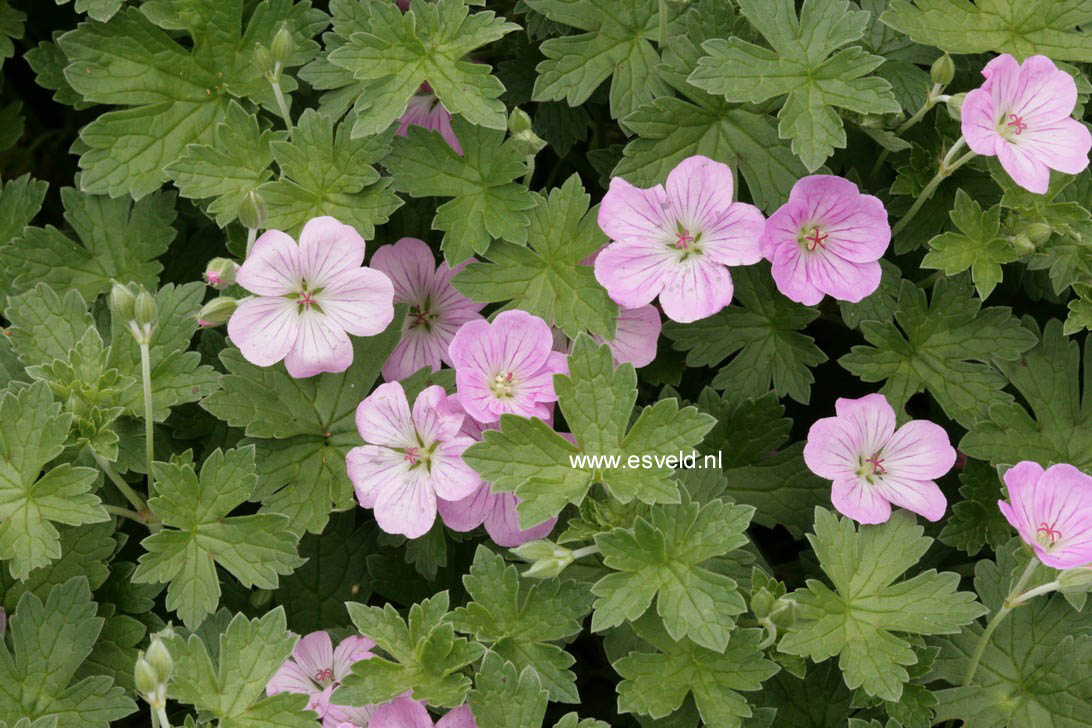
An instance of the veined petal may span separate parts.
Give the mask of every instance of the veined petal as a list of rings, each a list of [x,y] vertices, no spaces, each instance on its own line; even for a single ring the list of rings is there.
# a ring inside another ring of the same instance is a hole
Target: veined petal
[[[481,482],[476,490],[469,495],[459,500],[448,500],[441,497],[437,497],[437,505],[440,516],[446,525],[455,531],[464,532],[470,531],[482,524],[492,506],[494,497],[491,493],[490,484]]]
[[[893,504],[921,515],[933,522],[937,521],[944,515],[947,505],[946,498],[936,483],[930,480],[917,480],[888,474],[881,477],[875,487],[882,496]]]
[[[848,480],[837,480],[833,482],[831,498],[833,506],[841,513],[862,524],[877,524],[886,522],[891,517],[891,508],[890,504],[875,487],[869,485],[860,479],[855,478]]]
[[[433,723],[423,703],[406,696],[401,696],[377,708],[373,715],[368,728],[433,728]]]
[[[599,343],[606,343],[610,349],[616,364],[631,363],[637,369],[649,364],[655,359],[658,341],[662,328],[662,324],[658,310],[651,304],[634,309],[621,309],[616,324],[616,331],[613,339],[605,340],[595,337]]]
[[[791,300],[810,306],[818,304],[825,295],[808,277],[806,256],[793,240],[791,245],[780,243],[772,248],[774,256],[771,260],[771,274],[779,291]]]
[[[470,707],[465,704],[451,710],[440,719],[436,724],[436,728],[478,728],[478,727]]]
[[[728,265],[750,265],[762,259],[760,241],[765,225],[765,218],[756,206],[738,202],[730,205],[719,218],[702,228],[701,248],[704,254],[714,261]]]
[[[346,462],[348,475],[354,486],[354,491],[361,506],[367,508],[373,508],[379,492],[390,484],[397,482],[405,477],[410,467],[402,451],[375,445],[367,445],[353,448],[347,453]]]
[[[366,442],[391,448],[406,448],[418,445],[416,433],[407,398],[401,384],[397,382],[389,382],[379,386],[357,406],[355,420],[359,433]]]
[[[360,267],[363,262],[365,251],[365,242],[353,227],[342,223],[329,216],[311,218],[304,226],[300,234],[300,272],[311,287],[326,287],[340,273]]]
[[[340,682],[350,672],[352,664],[363,659],[370,659],[374,654],[370,651],[377,644],[368,637],[360,635],[352,635],[342,640],[334,650],[333,655],[333,669],[335,681]]]
[[[317,686],[296,662],[288,658],[268,682],[265,689],[266,695],[271,696],[283,692],[310,694],[319,692]]]
[[[318,313],[312,309],[303,311],[298,317],[299,327],[296,339],[285,358],[285,365],[290,375],[296,378],[306,378],[324,372],[336,373],[345,371],[353,361],[353,347],[345,331],[326,315]]]
[[[447,402],[447,395],[443,387],[435,385],[426,388],[418,395],[413,405],[412,420],[418,436],[426,445],[440,441],[449,441],[458,435],[465,415],[460,411],[452,409]]]
[[[519,309],[502,312],[495,317],[492,324],[490,335],[499,358],[496,362],[501,370],[516,372],[521,378],[537,372],[544,367],[551,351],[552,337],[549,326],[540,318]]]
[[[286,298],[266,296],[242,300],[228,322],[228,336],[248,361],[257,366],[270,366],[285,358],[297,340],[301,327],[297,303]]]
[[[452,501],[456,501],[474,494],[482,482],[479,474],[462,460],[461,455],[475,441],[468,437],[460,436],[439,444],[433,456],[431,479],[432,486],[438,497]]]
[[[700,260],[676,266],[673,274],[665,282],[659,298],[665,314],[668,318],[681,323],[689,323],[715,314],[730,303],[734,291],[731,276],[727,267],[709,260]]]
[[[1017,144],[1001,141],[996,146],[997,156],[1003,168],[1016,183],[1028,190],[1037,194],[1042,194],[1047,191],[1049,184],[1049,169],[1046,164],[1033,155],[1029,149]]]
[[[678,255],[664,241],[643,242],[614,242],[601,251],[594,263],[594,270],[597,281],[605,288],[613,301],[625,308],[635,308],[649,304],[659,295],[663,287],[678,267],[677,261]]]
[[[1089,152],[1092,147],[1092,134],[1084,124],[1068,117],[1042,126],[1030,127],[1019,136],[1017,145],[1028,154],[1034,157],[1050,168],[1068,174],[1080,174],[1089,164]]]
[[[833,480],[849,480],[854,479],[859,457],[866,451],[866,445],[859,428],[856,423],[842,417],[830,417],[817,420],[810,428],[803,454],[804,462],[812,472],[821,477]]]
[[[883,448],[883,464],[888,473],[897,477],[920,481],[932,480],[946,474],[954,465],[957,455],[955,450],[951,445],[946,431],[940,426],[926,420],[914,420],[905,424],[894,433]]]
[[[372,268],[385,274],[393,284],[394,298],[396,302],[417,305],[424,301],[432,289],[435,270],[435,259],[431,249],[425,242],[415,238],[404,237],[393,244],[379,247],[373,255],[370,264]]]
[[[1026,58],[1019,68],[1019,89],[1009,106],[1000,108],[1008,108],[1026,121],[1030,129],[1036,129],[1041,125],[1070,117],[1078,100],[1078,94],[1074,77],[1058,68],[1051,59],[1043,55],[1036,55]],[[999,80],[999,93],[1001,88]]]
[[[285,233],[275,230],[269,230],[257,238],[248,256],[236,272],[236,282],[244,288],[253,293],[265,296],[282,296],[299,291],[302,276],[300,262],[300,251],[295,241]]]
[[[871,453],[879,450],[884,447],[894,432],[896,419],[894,411],[883,394],[871,394],[857,399],[839,398],[836,402],[837,417],[845,419],[858,429],[861,444],[865,447],[862,452]]]
[[[511,492],[493,493],[491,507],[486,513],[484,521],[485,528],[491,539],[499,546],[506,548],[515,547],[532,540],[544,538],[550,534],[557,522],[557,518],[550,518],[542,523],[525,530],[520,528],[517,510],[519,499]]]
[[[662,186],[645,189],[638,188],[619,177],[613,177],[600,206],[598,216],[599,225],[609,238],[622,244],[645,243],[666,244],[673,235],[675,221],[669,218],[667,194]]]
[[[317,631],[308,634],[300,639],[296,644],[293,650],[292,656],[303,672],[317,682],[322,682],[324,670],[330,670],[332,678],[333,658],[333,648],[331,639],[325,631]]]
[[[402,478],[388,484],[377,491],[373,511],[377,522],[381,529],[388,533],[404,535],[408,538],[417,538],[427,533],[435,520],[436,512],[435,492],[423,467],[411,468]]]
[[[883,270],[878,262],[856,263],[846,260],[833,251],[816,251],[802,254],[807,278],[817,289],[839,300],[857,303],[879,288]]]
[[[393,286],[385,274],[373,269],[365,267],[347,270],[333,277],[319,296],[315,299],[326,316],[348,333],[357,336],[373,336],[385,330],[394,318],[393,297]]]
[[[682,160],[669,174],[664,188],[670,213],[676,220],[667,219],[668,224],[677,221],[692,232],[698,230],[705,231],[721,218],[733,203],[733,179],[731,167],[700,155],[695,155]]]
[[[382,368],[382,374],[385,381],[389,382],[401,380],[428,365],[433,371],[439,370],[448,348],[442,338],[419,327],[405,329],[399,342]]]

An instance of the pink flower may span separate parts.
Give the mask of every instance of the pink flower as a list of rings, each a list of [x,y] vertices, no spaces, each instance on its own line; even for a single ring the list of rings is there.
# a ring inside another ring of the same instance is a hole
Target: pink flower
[[[479,476],[462,460],[461,453],[475,441],[459,432],[465,415],[448,406],[443,388],[438,386],[428,387],[418,395],[411,411],[401,383],[391,382],[379,386],[357,407],[356,424],[366,445],[353,448],[346,456],[348,474],[353,483],[358,501],[363,507],[373,509],[377,523],[384,531],[416,538],[427,532],[435,520],[437,496],[452,500],[459,500],[473,493],[481,483]]]
[[[307,708],[317,713],[325,728],[336,728],[344,721],[364,713],[370,714],[371,707],[355,708],[330,704],[330,695],[350,671],[352,663],[372,657],[371,649],[376,643],[364,636],[354,636],[346,638],[334,650],[329,635],[323,631],[310,633],[298,641],[290,659],[286,660],[266,685],[266,694],[271,696],[283,692],[302,693],[311,696]]]
[[[541,319],[521,310],[512,310],[499,313],[491,324],[483,319],[463,324],[449,346],[449,356],[456,370],[456,381],[459,402],[467,414],[482,423],[495,423],[504,412],[527,417],[547,418],[557,397],[553,385],[553,374],[568,372],[564,354],[551,351],[552,335],[549,326]]]
[[[477,490],[467,497],[457,501],[449,501],[438,497],[437,504],[440,515],[446,525],[456,531],[467,532],[484,524],[485,530],[497,545],[508,548],[520,545],[528,541],[543,538],[551,532],[557,519],[553,518],[524,531],[519,527],[517,509],[520,501],[513,492],[493,492],[490,483],[483,481]],[[461,433],[479,442],[485,427],[468,416],[464,418]],[[448,400],[450,406],[460,409],[457,396],[451,395]]]
[[[837,511],[861,523],[871,524],[887,522],[891,514],[891,504],[905,508],[934,521],[939,520],[946,510],[946,498],[933,480],[950,471],[957,455],[942,427],[924,420],[913,420],[895,430],[895,412],[882,394],[872,394],[858,399],[839,398],[836,402],[837,416],[818,420],[811,427],[803,454],[806,465],[817,475],[833,480],[832,502]]]
[[[468,705],[464,705],[450,711],[434,724],[424,704],[409,697],[402,696],[377,708],[367,728],[479,728]],[[350,728],[350,726],[341,726],[338,728]]]
[[[881,201],[873,196],[859,193],[857,186],[844,178],[828,175],[812,175],[800,179],[794,185],[787,202],[768,218],[761,237],[761,253],[772,263],[772,275],[780,292],[792,300],[808,305],[818,304],[825,294],[844,301],[858,302],[877,289],[881,276],[880,259],[888,246],[891,234],[886,211]]]
[[[372,257],[371,266],[389,276],[394,286],[394,303],[408,303],[410,307],[401,339],[382,369],[384,379],[389,381],[399,380],[427,366],[437,371],[444,362],[451,364],[447,349],[460,326],[468,321],[481,319],[480,311],[484,305],[472,302],[451,286],[451,280],[469,261],[452,269],[444,262],[437,267],[432,251],[423,241],[413,238],[402,238],[394,244],[379,248]]]
[[[655,359],[658,341],[662,326],[659,313],[654,306],[648,305],[632,309],[621,309],[617,320],[615,338],[607,340],[597,336],[592,336],[598,343],[607,345],[611,351],[615,364],[630,363],[636,368],[647,366]]]
[[[362,266],[366,243],[354,229],[330,217],[319,217],[308,221],[301,232],[299,246],[285,233],[272,230],[261,235],[235,277],[239,284],[257,296],[242,300],[228,322],[228,335],[248,361],[258,366],[270,366],[284,359],[287,370],[293,377],[304,378],[323,372],[344,372],[352,362],[354,348],[347,334],[367,337],[382,332],[393,319],[393,285],[383,273]]]
[[[963,135],[970,149],[981,155],[996,156],[1013,181],[1032,192],[1042,194],[1048,190],[1050,169],[1070,174],[1080,173],[1088,166],[1092,135],[1084,125],[1071,117],[1077,101],[1077,90],[1073,77],[1056,67],[1050,59],[1042,55],[1030,56],[1021,65],[1012,55],[1004,54],[991,60],[981,72],[986,79],[982,86],[968,93],[962,106],[961,121]]]
[[[423,83],[418,93],[411,97],[406,110],[399,119],[400,124],[396,134],[404,137],[408,136],[408,126],[419,126],[434,132],[439,132],[442,137],[460,156],[463,152],[461,146],[451,126],[451,115],[440,102],[427,83]]]
[[[595,276],[615,302],[625,308],[637,308],[651,303],[657,296],[667,317],[685,323],[708,317],[729,304],[734,289],[727,266],[752,264],[761,259],[758,243],[763,224],[762,214],[752,205],[733,201],[733,177],[729,167],[697,154],[682,161],[669,173],[666,184],[646,189],[637,188],[620,178],[613,178],[599,210],[598,223],[613,242],[600,253],[594,262]]]
[[[1001,512],[1026,543],[1031,546],[1042,563],[1057,569],[1065,569],[1083,566],[1092,563],[1092,478],[1068,464],[1055,464],[1045,470],[1035,462],[1023,461],[1008,470],[1004,476],[1011,504],[1003,501],[998,502]]]

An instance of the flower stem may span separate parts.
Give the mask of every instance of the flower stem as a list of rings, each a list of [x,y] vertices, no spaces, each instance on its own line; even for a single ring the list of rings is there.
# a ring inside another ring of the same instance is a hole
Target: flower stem
[[[145,429],[146,442],[145,447],[145,456],[147,472],[147,481],[149,498],[155,494],[154,487],[153,461],[154,457],[154,428],[149,343],[145,340],[140,343],[141,367],[143,390]]]
[[[246,248],[246,256],[244,257],[249,257],[256,239],[257,235],[257,228],[248,228]]]
[[[107,460],[93,450],[89,448],[93,458],[107,477],[118,489],[136,510],[137,514],[147,512],[147,505],[143,498],[135,491],[134,491],[115,469],[111,465]]]
[[[959,168],[977,155],[971,150],[955,161],[951,161],[954,153],[961,149],[965,142],[961,136],[941,161],[938,171],[918,196],[912,206],[899,222],[892,228],[892,237],[896,236],[913,218],[924,204],[931,198],[937,188],[942,182]]]
[[[171,728],[168,716],[166,715],[165,705],[161,704],[156,706],[160,728]]]
[[[102,507],[109,513],[130,519],[146,526],[148,525],[142,516],[136,511],[122,507],[105,504]]]
[[[523,179],[523,185],[529,188],[535,169],[535,155],[529,154],[526,159],[527,172]]]
[[[661,49],[665,46],[667,34],[668,18],[668,9],[666,0],[659,0],[659,27],[658,44]]]
[[[287,130],[290,134],[293,128],[293,124],[283,92],[280,85],[281,64],[277,62],[272,78],[270,78],[270,83],[281,115],[285,122]]]
[[[895,136],[900,136],[920,121],[937,103],[948,100],[946,96],[939,94],[944,88],[939,84],[935,84],[928,93],[927,97],[921,108],[894,131]],[[883,149],[880,154],[870,173],[870,181],[874,180],[890,153],[889,149]]]
[[[571,555],[574,560],[601,552],[598,546],[593,544],[593,545],[588,546],[578,549],[572,551]]]
[[[962,681],[961,686],[965,687],[970,685],[986,647],[993,633],[1008,614],[1019,602],[1014,603],[1010,600],[1015,598],[1028,582],[1040,562],[1033,556],[1027,567],[1001,606],[988,623],[978,641]]]

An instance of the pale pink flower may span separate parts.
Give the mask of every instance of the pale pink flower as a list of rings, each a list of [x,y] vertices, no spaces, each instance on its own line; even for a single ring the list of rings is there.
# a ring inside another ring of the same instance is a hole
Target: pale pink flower
[[[283,360],[289,373],[298,379],[324,372],[343,372],[353,360],[353,347],[348,335],[369,336],[382,332],[393,319],[393,285],[383,273],[361,266],[366,248],[363,238],[351,227],[329,217],[317,217],[304,224],[299,244],[283,232],[271,230],[259,237],[236,276],[237,283],[257,296],[242,300],[228,322],[228,335],[248,361],[258,366],[269,366]]]
[[[357,408],[356,423],[361,436],[367,444],[351,449],[346,458],[348,473],[361,506],[373,509],[377,523],[386,532],[416,538],[427,532],[435,521],[437,496],[458,501],[472,493],[481,485],[480,477],[461,458],[463,451],[475,441],[459,432],[465,415],[448,405],[443,387],[429,386],[418,395],[411,411],[404,389],[397,381],[378,386]]]
[[[370,650],[376,643],[364,636],[353,636],[343,639],[334,650],[330,636],[325,631],[311,632],[298,641],[290,657],[270,679],[266,687],[266,694],[271,696],[283,692],[300,693],[311,696],[307,708],[318,714],[325,728],[337,728],[350,714],[358,716],[371,711],[371,707],[353,708],[331,704],[330,699],[331,694],[349,672],[353,663],[373,656]]]
[[[499,313],[491,324],[484,320],[471,321],[460,328],[449,347],[449,355],[456,372],[456,383],[460,404],[470,416],[482,423],[496,422],[504,412],[527,417],[547,418],[556,399],[553,383],[553,374],[567,372],[567,363],[564,354],[552,351],[552,335],[549,327],[542,319],[521,310],[512,310]]]
[[[615,176],[599,208],[598,224],[613,242],[600,252],[594,263],[595,277],[616,303],[624,308],[637,308],[651,303],[657,296],[667,318],[685,323],[708,317],[730,303],[734,286],[727,266],[752,264],[761,259],[758,241],[763,225],[762,213],[752,205],[733,201],[733,179],[730,167],[697,154],[682,161],[669,173],[666,184],[642,190]]]
[[[451,364],[447,349],[460,326],[468,321],[481,319],[480,311],[484,306],[465,297],[451,285],[451,280],[470,260],[451,270],[445,262],[436,267],[434,255],[427,244],[416,238],[402,238],[394,244],[380,247],[372,257],[371,266],[387,275],[394,285],[394,303],[406,303],[410,306],[401,339],[382,369],[383,378],[388,381],[400,380],[426,366],[438,371],[442,361]]]
[[[858,399],[839,398],[836,402],[837,416],[816,421],[810,429],[803,455],[806,464],[815,475],[833,480],[832,504],[843,514],[863,524],[883,523],[890,518],[892,504],[922,515],[931,521],[940,520],[946,509],[946,498],[934,480],[948,472],[956,460],[956,454],[944,429],[928,420],[912,420],[896,430],[895,412],[882,394],[872,394]]]
[[[451,121],[451,115],[442,104],[426,81],[414,96],[410,98],[406,111],[400,117],[397,135],[407,137],[409,126],[418,126],[439,133],[448,144],[457,154],[462,155],[461,145],[452,128]]]
[[[648,305],[633,309],[621,309],[616,324],[615,336],[609,340],[597,335],[592,335],[593,340],[600,345],[606,344],[612,353],[612,358],[616,366],[628,362],[638,369],[646,366],[655,359],[658,341],[662,327],[660,316],[655,306]],[[553,333],[553,348],[567,355],[571,352],[573,342],[568,339],[561,330],[554,328]]]
[[[449,501],[438,497],[437,504],[440,515],[446,525],[456,531],[466,532],[483,525],[490,537],[497,545],[508,548],[517,546],[529,541],[543,538],[551,532],[557,519],[553,518],[529,529],[524,530],[519,527],[517,508],[520,501],[513,492],[494,492],[490,483],[483,481],[477,490],[467,497],[457,501]],[[476,441],[481,441],[483,430],[495,428],[496,424],[484,426],[468,416],[463,421],[461,433]],[[454,408],[461,409],[456,395],[448,397],[448,404]]]
[[[856,184],[843,178],[829,175],[812,175],[800,179],[793,185],[788,201],[766,220],[761,239],[762,255],[771,262],[772,276],[780,292],[790,299],[806,305],[816,305],[826,294],[843,301],[858,302],[876,290],[880,283],[881,269],[879,262],[890,242],[891,232],[885,207],[877,197],[860,193]]]
[[[968,93],[961,108],[961,122],[963,135],[970,149],[980,155],[997,156],[1002,166],[1016,183],[1032,192],[1042,194],[1048,190],[1050,169],[1076,175],[1088,166],[1092,135],[1081,122],[1071,117],[1077,102],[1077,90],[1073,76],[1057,68],[1047,56],[1033,55],[1020,64],[1012,55],[1004,54],[991,60],[981,71],[986,80],[981,87]]]
[[[1065,569],[1083,566],[1092,563],[1092,478],[1070,464],[1055,464],[1045,470],[1035,462],[1023,461],[1008,470],[1004,476],[1010,502],[998,501],[1001,512],[1026,543],[1031,546],[1042,563],[1057,569]]]
[[[409,697],[403,696],[377,707],[367,728],[479,728],[468,705],[461,706],[450,711],[434,724],[424,704]],[[349,726],[339,726],[339,728],[352,728]]]

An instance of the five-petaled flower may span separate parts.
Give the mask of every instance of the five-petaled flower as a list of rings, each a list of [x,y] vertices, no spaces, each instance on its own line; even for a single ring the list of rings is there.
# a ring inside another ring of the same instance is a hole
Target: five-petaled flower
[[[508,413],[529,417],[547,418],[557,397],[553,385],[553,374],[568,372],[565,355],[552,350],[552,336],[549,326],[540,318],[521,310],[512,310],[499,313],[491,324],[483,319],[462,325],[449,346],[449,355],[456,371],[456,383],[459,401],[465,412],[478,421],[486,424],[498,421],[501,414]]]
[[[981,87],[968,93],[961,108],[962,131],[969,148],[980,155],[997,156],[1002,166],[1015,182],[1033,193],[1044,193],[1048,190],[1050,169],[1076,175],[1088,166],[1092,135],[1081,122],[1070,117],[1078,100],[1074,78],[1043,55],[1031,56],[1021,63],[1007,53],[991,60],[981,71],[986,80]]]
[[[424,704],[407,696],[401,696],[377,708],[366,728],[479,728],[469,706],[465,704],[450,711],[434,723]],[[353,724],[339,726],[338,728],[356,728]]]
[[[1070,464],[1055,464],[1046,469],[1034,462],[1024,460],[1008,470],[1004,476],[1010,502],[999,501],[998,505],[1003,515],[1045,565],[1058,569],[1068,569],[1092,563],[1092,478]]]
[[[682,160],[668,175],[666,184],[642,190],[615,176],[597,214],[599,225],[613,242],[600,252],[594,264],[596,278],[616,303],[625,308],[639,308],[658,298],[666,316],[684,324],[710,316],[729,304],[734,290],[728,266],[754,264],[761,259],[758,242],[763,226],[763,216],[755,206],[733,201],[733,179],[730,167],[699,155]]]
[[[890,518],[892,504],[908,509],[933,521],[940,520],[946,509],[946,498],[934,481],[950,470],[956,459],[956,452],[943,428],[926,420],[912,420],[896,430],[895,412],[882,394],[873,394],[857,399],[839,398],[836,402],[836,417],[819,419],[811,427],[803,454],[805,463],[816,475],[833,480],[832,504],[843,514],[861,523],[869,524],[882,523]]]
[[[771,273],[779,290],[790,299],[806,305],[816,305],[826,294],[845,301],[857,302],[876,290],[880,283],[881,269],[879,262],[890,242],[891,232],[885,208],[877,197],[860,193],[855,184],[843,178],[829,175],[812,175],[798,180],[791,190],[788,201],[768,218],[761,237],[761,252],[771,263]]]
[[[387,275],[394,285],[394,303],[406,303],[410,306],[401,339],[381,370],[386,381],[400,380],[427,365],[436,371],[444,361],[449,364],[448,347],[461,325],[469,321],[481,319],[480,311],[484,305],[469,300],[451,285],[451,280],[470,260],[452,269],[444,262],[437,267],[432,251],[426,243],[414,238],[402,238],[394,244],[380,247],[372,257],[371,266]]]
[[[298,641],[289,659],[285,661],[269,681],[266,687],[266,694],[271,696],[283,692],[301,693],[310,696],[307,708],[317,713],[322,720],[324,728],[338,728],[347,723],[351,725],[366,725],[374,706],[353,707],[337,705],[330,702],[331,694],[349,672],[353,663],[373,656],[370,650],[376,643],[364,636],[351,636],[341,641],[335,650],[329,635],[323,631],[309,633]]]
[[[289,374],[300,379],[323,372],[343,372],[353,360],[353,346],[347,334],[366,337],[382,332],[393,320],[393,285],[384,273],[362,266],[366,243],[354,229],[330,217],[317,217],[305,223],[298,244],[284,232],[269,230],[257,239],[250,254],[236,273],[236,282],[256,296],[241,301],[228,322],[228,335],[248,361],[259,366],[270,366],[283,359]]]
[[[464,417],[463,412],[449,406],[443,387],[429,386],[418,395],[411,411],[402,383],[391,382],[378,386],[357,408],[356,423],[365,445],[353,448],[346,456],[347,469],[359,502],[363,507],[373,509],[377,523],[386,532],[416,538],[426,533],[434,523],[437,511],[437,497],[457,501],[468,496],[480,487],[481,479],[461,458],[462,452],[475,441],[460,432]]]

